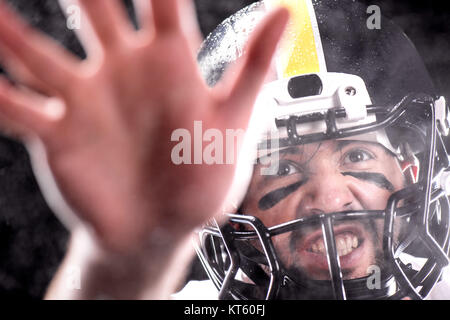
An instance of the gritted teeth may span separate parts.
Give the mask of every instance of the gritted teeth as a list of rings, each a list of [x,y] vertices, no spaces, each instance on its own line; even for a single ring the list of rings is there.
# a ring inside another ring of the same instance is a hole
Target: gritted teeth
[[[336,248],[339,256],[343,256],[348,254],[358,247],[360,242],[354,234],[350,233],[345,233],[335,236]],[[321,238],[314,242],[309,250],[314,253],[322,254],[326,254],[325,244],[323,238]]]

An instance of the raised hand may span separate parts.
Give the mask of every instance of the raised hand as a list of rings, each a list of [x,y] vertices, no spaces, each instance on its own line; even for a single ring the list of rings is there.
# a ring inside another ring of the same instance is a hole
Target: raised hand
[[[150,234],[162,230],[175,240],[183,238],[197,226],[219,212],[234,175],[235,165],[173,165],[170,152],[174,144],[170,140],[172,132],[180,127],[192,130],[194,121],[201,120],[204,129],[215,128],[220,130],[246,128],[251,114],[253,102],[262,83],[273,53],[287,21],[287,12],[281,9],[270,14],[256,31],[238,68],[238,72],[215,89],[208,89],[198,70],[194,50],[199,46],[199,38],[195,31],[195,19],[186,8],[190,4],[188,0],[147,0],[141,2],[140,20],[141,28],[136,31],[125,17],[125,13],[116,0],[78,0],[93,32],[82,40],[89,57],[84,61],[79,60],[46,36],[28,26],[2,2],[0,6],[0,51],[3,64],[21,85],[12,87],[6,79],[0,82],[0,123],[4,132],[17,134],[28,146],[42,190],[54,209],[72,229],[81,224],[91,227],[101,246],[116,252],[128,252],[145,246]]]

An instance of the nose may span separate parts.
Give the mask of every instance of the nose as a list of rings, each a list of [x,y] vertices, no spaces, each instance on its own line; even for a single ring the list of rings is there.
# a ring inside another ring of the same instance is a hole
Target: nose
[[[308,181],[303,187],[303,195],[298,206],[297,213],[299,218],[316,214],[320,214],[352,210],[355,204],[356,200],[347,181],[346,177],[339,172],[327,169],[316,174],[312,173]]]

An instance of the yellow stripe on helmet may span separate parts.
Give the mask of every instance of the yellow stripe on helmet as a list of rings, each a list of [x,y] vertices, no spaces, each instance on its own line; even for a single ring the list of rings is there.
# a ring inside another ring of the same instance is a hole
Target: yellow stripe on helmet
[[[290,12],[290,21],[276,56],[276,62],[278,78],[286,78],[304,74],[313,73],[326,72],[326,66],[320,36],[319,30],[313,5],[311,0],[265,0],[266,9],[270,9],[277,6],[285,6]]]

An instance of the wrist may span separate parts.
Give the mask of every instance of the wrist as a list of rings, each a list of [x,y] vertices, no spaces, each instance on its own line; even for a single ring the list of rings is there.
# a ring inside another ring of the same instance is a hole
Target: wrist
[[[149,235],[148,243],[137,250],[131,250],[127,252],[111,250],[104,246],[93,233],[83,227],[73,231],[69,248],[67,255],[48,291],[47,298],[55,299],[167,299],[183,278],[189,263],[193,255],[193,251],[189,236],[176,238],[160,230]],[[71,288],[69,284],[78,282],[72,278],[79,274],[79,287]]]

